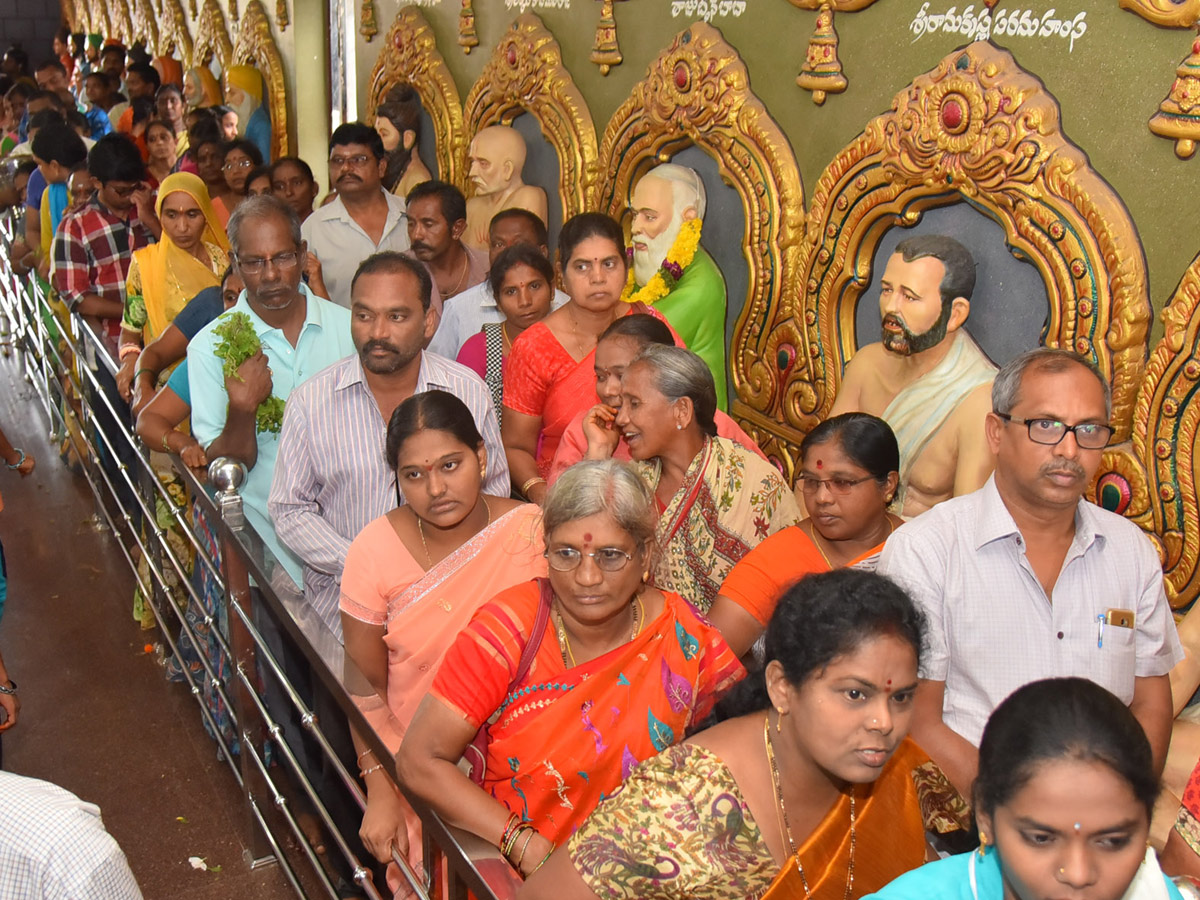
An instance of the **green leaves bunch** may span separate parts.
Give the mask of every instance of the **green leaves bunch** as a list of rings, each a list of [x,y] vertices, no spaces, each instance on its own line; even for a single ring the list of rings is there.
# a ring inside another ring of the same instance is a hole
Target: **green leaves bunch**
[[[261,350],[261,342],[248,315],[239,311],[223,315],[213,333],[222,339],[215,347],[215,354],[223,362],[223,375],[240,380],[238,367]],[[272,394],[256,409],[256,428],[258,432],[280,433],[285,406],[284,400]]]

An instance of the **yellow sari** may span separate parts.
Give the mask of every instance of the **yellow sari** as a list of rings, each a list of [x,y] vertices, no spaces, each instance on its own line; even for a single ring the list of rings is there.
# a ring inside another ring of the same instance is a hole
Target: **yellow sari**
[[[184,192],[197,203],[207,222],[201,239],[209,261],[207,265],[190,252],[179,248],[164,231],[160,241],[134,253],[128,278],[126,303],[122,326],[130,331],[139,332],[146,343],[160,335],[190,300],[203,289],[219,285],[221,273],[228,264],[229,242],[212,206],[206,187],[199,177],[190,173],[180,172],[169,175],[159,186],[155,212],[161,217],[165,198],[175,192]]]

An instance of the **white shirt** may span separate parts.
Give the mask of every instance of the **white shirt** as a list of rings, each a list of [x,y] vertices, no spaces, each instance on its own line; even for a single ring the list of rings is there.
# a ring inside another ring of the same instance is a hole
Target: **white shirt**
[[[51,783],[0,771],[0,897],[18,900],[141,900],[142,895],[120,847],[104,828],[98,807]]]
[[[492,294],[489,280],[485,280],[444,301],[439,325],[427,350],[455,360],[466,341],[482,330],[484,324],[504,322],[506,316],[499,308]],[[557,309],[568,301],[570,297],[556,289],[551,308]]]
[[[1134,678],[1166,675],[1183,654],[1163,587],[1161,564],[1149,540],[1134,523],[1081,499],[1075,515],[1075,535],[1049,599],[1026,556],[1025,543],[992,478],[979,491],[941,503],[897,530],[887,541],[877,570],[907,589],[928,620],[920,677],[945,683],[943,721],[977,747],[988,717],[998,704],[1019,687],[1043,678],[1075,676],[1093,680],[1128,704],[1133,698]],[[1112,608],[1134,612],[1133,629],[1097,622]]]
[[[366,258],[380,251],[407,251],[410,246],[407,230],[404,200],[388,192],[380,191],[388,203],[388,212],[380,242],[376,243],[351,216],[340,197],[314,211],[302,224],[302,236],[321,263],[323,279],[332,301],[346,308],[350,308],[350,288],[353,277],[359,266]]]

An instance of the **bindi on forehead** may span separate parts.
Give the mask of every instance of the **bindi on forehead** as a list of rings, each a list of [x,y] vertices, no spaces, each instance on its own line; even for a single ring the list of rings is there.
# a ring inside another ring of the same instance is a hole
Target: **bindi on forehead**
[[[818,469],[822,469],[824,465],[823,460],[819,459],[816,462],[816,466]]]
[[[593,537],[591,533],[589,532],[583,535],[584,542],[591,542]]]

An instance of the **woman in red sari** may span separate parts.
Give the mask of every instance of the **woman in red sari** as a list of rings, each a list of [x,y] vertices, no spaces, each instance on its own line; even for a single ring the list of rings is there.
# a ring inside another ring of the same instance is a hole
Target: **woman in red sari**
[[[583,213],[568,220],[561,229],[558,247],[564,289],[571,300],[522,333],[514,343],[504,374],[502,436],[514,485],[531,501],[542,504],[547,490],[546,480],[562,435],[573,419],[594,404],[594,356],[598,338],[615,319],[632,313],[660,314],[641,304],[625,304],[620,299],[626,281],[627,260],[622,229],[611,217],[597,213]]]
[[[678,595],[646,586],[656,523],[650,491],[629,465],[614,461],[589,461],[576,465],[558,481],[545,500],[544,521],[549,577],[509,588],[482,606],[450,647],[396,755],[398,772],[406,789],[423,800],[449,824],[468,830],[497,845],[516,869],[527,876],[637,764],[676,743],[708,713],[718,696],[745,673],[717,631]],[[489,727],[482,789],[456,765],[485,722]]]

